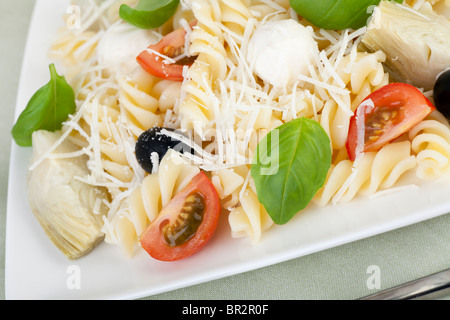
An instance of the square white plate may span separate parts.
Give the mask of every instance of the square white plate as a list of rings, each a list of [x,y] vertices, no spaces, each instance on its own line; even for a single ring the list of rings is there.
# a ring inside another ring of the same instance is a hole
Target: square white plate
[[[143,251],[131,259],[125,258],[117,247],[103,243],[87,256],[75,261],[68,261],[47,238],[28,206],[26,191],[26,180],[27,166],[31,152],[31,148],[20,148],[13,141],[11,152],[7,217],[5,286],[7,299],[134,299],[232,275],[277,263],[405,226],[450,212],[450,181],[431,182],[421,185],[420,189],[405,190],[374,199],[360,198],[348,204],[329,206],[322,208],[311,205],[287,224],[283,226],[276,226],[265,233],[262,242],[252,246],[249,241],[232,239],[226,217],[221,220],[218,231],[208,246],[199,253],[183,261],[168,263],[153,260]],[[36,4],[30,27],[17,99],[16,118],[36,90],[49,80],[47,51],[56,29],[64,23],[61,17],[67,8],[69,1],[39,0]],[[73,288],[73,275],[80,275],[79,287]]]

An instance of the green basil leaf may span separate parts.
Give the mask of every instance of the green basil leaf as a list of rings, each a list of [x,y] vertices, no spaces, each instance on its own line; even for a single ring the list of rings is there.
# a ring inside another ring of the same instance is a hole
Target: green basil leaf
[[[307,0],[290,0],[291,7],[301,16],[314,25],[321,28],[331,30],[340,30],[350,28],[357,29],[365,26],[373,10],[370,9],[371,6],[375,6],[379,4],[380,0],[317,0],[313,1]],[[393,0],[399,3],[403,3],[403,0]]]
[[[50,81],[44,86],[39,89],[30,99],[26,107],[20,115],[12,129],[11,133],[17,144],[21,146],[32,146],[32,134],[34,131],[41,130],[55,131],[61,129],[63,122],[67,120],[68,116],[76,111],[75,95],[73,89],[66,81],[64,77],[57,74],[54,64],[49,65],[51,77]]]
[[[254,180],[259,201],[263,204],[269,215],[276,224],[286,224],[296,213],[305,208],[324,183],[331,164],[331,152],[330,139],[318,122],[307,118],[300,118],[284,124],[268,133],[259,143],[251,169],[251,175]]]
[[[119,12],[120,17],[127,22],[139,28],[145,29],[156,28],[162,25],[172,17],[175,13],[179,4],[179,0],[141,0],[135,9],[132,8],[124,4],[121,5]]]

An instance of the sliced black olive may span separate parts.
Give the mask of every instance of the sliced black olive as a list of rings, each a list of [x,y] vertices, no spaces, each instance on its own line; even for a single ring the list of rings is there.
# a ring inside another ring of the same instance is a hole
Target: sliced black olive
[[[450,68],[448,70],[440,74],[434,86],[433,93],[435,106],[442,114],[448,118],[450,118]]]
[[[173,149],[181,153],[190,152],[188,153],[194,154],[194,150],[190,147],[178,140],[164,134],[162,131],[164,129],[168,131],[181,133],[170,128],[154,127],[140,134],[136,143],[135,150],[136,159],[142,168],[148,173],[152,173],[153,165],[153,159],[152,154],[156,152],[160,162],[162,159],[169,149]]]

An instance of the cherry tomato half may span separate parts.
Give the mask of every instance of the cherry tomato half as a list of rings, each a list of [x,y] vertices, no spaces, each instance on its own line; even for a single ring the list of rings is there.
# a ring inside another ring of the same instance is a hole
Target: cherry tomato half
[[[187,257],[199,251],[211,238],[215,231],[219,218],[221,210],[220,202],[218,194],[214,186],[204,172],[197,174],[186,188],[174,196],[170,202],[164,207],[159,215],[147,228],[140,237],[140,242],[141,246],[149,255],[158,260],[165,261],[176,261]]]
[[[184,58],[173,63],[168,63],[164,57],[176,58],[184,53],[185,45],[185,37],[187,33],[184,28],[179,28],[163,37],[157,44],[151,45],[145,50],[140,53],[137,58],[137,61],[145,71],[159,78],[175,81],[183,81],[183,67],[192,65],[196,58],[193,56]],[[196,24],[196,20],[190,24],[191,29]]]
[[[400,83],[392,83],[377,90],[368,96],[358,107],[350,122],[349,131],[346,143],[346,147],[350,160],[354,161],[359,152],[377,151],[385,145],[408,131],[432,112],[435,108],[429,100],[415,87],[408,84]],[[358,131],[361,137],[359,138],[364,145],[358,148]],[[360,115],[364,119],[357,119]]]

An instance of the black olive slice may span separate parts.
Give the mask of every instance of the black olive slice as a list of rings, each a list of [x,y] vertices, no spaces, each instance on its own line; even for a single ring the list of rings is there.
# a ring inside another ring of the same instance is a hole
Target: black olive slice
[[[136,159],[142,168],[148,173],[152,173],[153,167],[153,153],[157,153],[160,162],[169,149],[173,149],[181,153],[190,152],[188,153],[194,154],[194,150],[179,140],[164,134],[162,131],[164,129],[168,131],[181,133],[171,128],[153,127],[140,135],[136,143],[135,150]]]
[[[440,74],[434,86],[433,93],[435,106],[442,114],[448,118],[450,118],[450,69]]]

